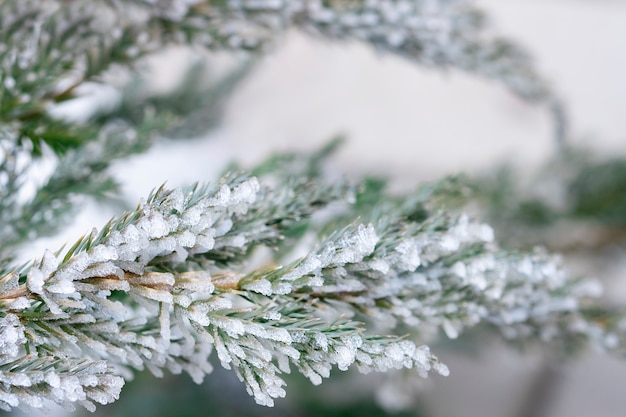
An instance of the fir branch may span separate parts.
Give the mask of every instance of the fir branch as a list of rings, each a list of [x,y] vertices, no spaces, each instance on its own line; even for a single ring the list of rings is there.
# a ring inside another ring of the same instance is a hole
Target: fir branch
[[[223,367],[232,368],[258,403],[268,405],[285,394],[283,375],[293,367],[317,385],[335,368],[342,370],[354,365],[363,372],[410,368],[422,377],[432,371],[447,374],[447,369],[422,343],[440,328],[451,338],[477,323],[487,323],[515,342],[538,340],[569,346],[587,344],[622,354],[626,336],[623,315],[596,308],[588,300],[598,294],[595,283],[569,278],[555,258],[540,252],[525,254],[504,251],[494,242],[492,228],[451,211],[439,211],[437,201],[446,183],[424,188],[415,195],[392,198],[385,194],[383,182],[370,181],[349,208],[353,188],[342,182],[326,184],[318,180],[321,153],[300,166],[298,158],[277,159],[257,171],[275,175],[267,184],[245,175],[227,175],[218,185],[156,191],[136,209],[110,221],[105,227],[86,236],[66,251],[49,252],[31,265],[13,269],[3,264],[0,287],[0,407],[43,408],[54,402],[71,408],[75,402],[89,408],[116,400],[124,380],[147,367],[154,374],[187,372],[197,383],[213,369],[208,359],[214,349]],[[111,65],[129,66],[166,44],[201,44],[213,49],[263,51],[292,26],[333,39],[364,42],[424,65],[474,72],[499,81],[524,99],[550,105],[559,117],[559,101],[534,71],[527,55],[511,42],[488,35],[482,15],[464,1],[252,1],[148,0],[94,2],[88,6],[76,1],[12,1],[0,4],[0,144],[4,151],[0,164],[1,257],[10,258],[16,245],[56,227],[60,214],[69,212],[73,196],[83,194],[103,195],[115,187],[105,171],[112,160],[147,149],[155,133],[181,114],[158,97],[146,97],[132,114],[100,113],[84,124],[53,119],[49,108],[73,97],[86,81],[104,81]],[[22,201],[20,191],[33,161],[47,146],[61,156],[59,168],[31,201]],[[301,258],[285,262],[287,251],[314,233],[323,238]],[[251,263],[251,253],[263,245],[278,250],[264,267]],[[322,209],[340,203],[342,211],[319,216]],[[390,335],[371,334],[385,325]],[[411,333],[399,338],[400,324]],[[166,124],[157,118],[166,113]],[[189,102],[186,111],[199,102]]]
[[[213,49],[263,49],[293,25],[338,39],[357,39],[371,43],[379,49],[406,56],[422,64],[467,69],[501,79],[518,94],[533,100],[552,100],[550,93],[533,74],[526,57],[510,44],[485,37],[483,20],[475,10],[463,3],[453,4],[443,2],[432,7],[416,2],[366,2],[346,3],[339,1],[323,4],[315,2],[264,3],[260,2],[203,3],[198,1],[168,1],[141,7],[145,2],[95,2],[89,8],[78,2],[63,2],[48,0],[44,2],[26,1],[6,1],[1,6],[0,42],[3,46],[0,57],[3,67],[0,103],[0,117],[4,121],[2,137],[6,144],[6,155],[39,155],[44,144],[59,154],[103,137],[97,130],[107,127],[115,113],[101,114],[90,121],[90,126],[52,119],[48,111],[51,106],[75,97],[79,87],[87,81],[101,80],[111,65],[131,66],[141,57],[159,49],[166,43],[200,43]],[[68,195],[93,189],[100,196],[115,185],[110,178],[98,174],[99,181],[90,187],[77,186],[78,182],[104,171],[89,162],[75,160],[83,150],[79,149],[61,161],[61,166],[74,166],[74,171],[84,173],[80,178],[61,172],[39,191],[32,202],[22,210],[14,197],[21,183],[18,178],[32,161],[19,167],[2,163],[2,172],[8,193],[0,208],[5,229],[3,247],[8,248],[22,242],[31,230],[52,231],[59,213],[68,212]],[[160,106],[164,102],[147,98],[141,105]],[[137,115],[132,115],[132,123],[137,123]]]
[[[415,198],[407,205],[383,205],[369,224],[358,222],[333,233],[307,255],[284,266],[277,265],[246,271],[245,253],[252,247],[282,238],[285,229],[273,228],[281,216],[307,215],[321,208],[310,204],[319,189],[311,185],[298,190],[303,205],[283,204],[253,177],[229,175],[218,186],[170,190],[159,188],[139,208],[111,221],[99,232],[95,231],[61,254],[49,252],[27,269],[7,271],[0,281],[0,311],[7,333],[3,347],[9,366],[1,371],[7,382],[5,406],[38,407],[48,398],[64,404],[73,398],[56,396],[53,385],[46,385],[37,402],[26,395],[10,370],[50,360],[53,366],[33,366],[31,381],[45,381],[81,363],[107,363],[93,368],[103,379],[103,397],[79,397],[107,403],[116,398],[120,383],[111,372],[128,377],[130,369],[147,369],[160,376],[164,367],[174,373],[187,372],[198,382],[213,369],[207,359],[214,348],[223,366],[233,368],[258,403],[271,406],[274,399],[285,395],[281,373],[289,372],[290,364],[316,384],[329,375],[333,365],[343,371],[353,364],[363,372],[413,367],[421,377],[431,370],[446,374],[447,370],[426,347],[396,336],[378,336],[367,333],[365,323],[348,318],[358,311],[378,326],[398,318],[419,333],[442,327],[450,337],[480,322],[492,323],[508,337],[544,340],[579,338],[613,350],[622,345],[618,325],[601,327],[579,308],[595,287],[568,278],[552,258],[541,255],[513,255],[497,250],[490,227],[458,216],[430,213],[424,220],[412,221],[404,210],[415,206]],[[214,250],[221,254],[217,261],[210,256]]]
[[[145,151],[155,141],[155,134],[173,124],[173,119],[167,114],[158,114],[154,116],[147,115],[136,127],[120,122],[103,127],[98,133],[93,133],[97,137],[78,149],[73,149],[58,158],[57,168],[42,186],[37,187],[34,196],[27,199],[20,198],[19,187],[26,178],[27,166],[10,177],[5,190],[7,197],[0,201],[0,217],[2,228],[0,254],[4,259],[11,259],[13,249],[28,240],[54,233],[74,211],[75,204],[82,196],[90,196],[100,199],[104,199],[117,189],[117,184],[107,171],[112,161]],[[7,145],[16,153],[17,148]]]
[[[44,349],[37,353],[28,353],[27,341],[32,336],[16,314],[5,313],[0,319],[0,378],[2,382],[0,390],[0,408],[9,411],[15,406],[26,410],[46,408],[52,403],[63,405],[73,410],[73,404],[78,403],[90,410],[95,410],[94,402],[105,404],[117,399],[124,380],[112,374],[112,369],[103,361],[94,361],[78,358],[68,358],[53,354],[47,355]]]
[[[2,94],[0,98],[0,120],[13,124],[17,130],[15,140],[18,146],[26,140],[32,142],[33,152],[37,153],[43,142],[59,153],[83,143],[89,136],[77,132],[62,122],[51,120],[48,114],[48,105],[70,99],[80,84],[94,72],[84,71],[85,57],[89,54],[106,53],[101,41],[102,35],[94,27],[94,15],[87,12],[87,8],[79,5],[65,6],[53,1],[7,1],[0,5],[0,42],[3,46],[0,56],[2,68]]]
[[[4,121],[19,122],[18,144],[27,137],[38,150],[42,141],[55,150],[60,151],[81,144],[86,136],[76,135],[66,129],[55,129],[46,118],[49,105],[73,98],[80,85],[101,78],[107,69],[114,65],[130,66],[141,57],[160,49],[166,44],[199,43],[212,49],[263,50],[290,27],[295,26],[333,39],[362,41],[373,45],[377,49],[406,57],[420,64],[442,68],[450,67],[472,72],[500,81],[520,97],[549,104],[560,122],[560,105],[545,83],[535,72],[527,55],[511,42],[488,35],[482,14],[465,2],[377,1],[346,2],[342,0],[324,3],[318,1],[276,2],[243,1],[239,2],[166,1],[162,2],[93,2],[89,8],[77,2],[61,2],[48,0],[43,3],[32,1],[10,1],[3,3],[0,13],[0,43],[6,45],[0,52],[0,61],[4,69],[1,80],[0,116]]]
[[[0,168],[0,180],[3,186],[0,197],[0,218],[2,226],[0,258],[13,259],[12,249],[27,240],[54,232],[71,213],[78,196],[87,195],[103,198],[115,190],[118,185],[106,171],[112,161],[147,149],[154,140],[155,134],[176,128],[187,118],[204,118],[207,112],[196,114],[207,107],[216,112],[220,104],[249,68],[244,67],[218,84],[195,89],[193,97],[187,96],[188,104],[184,108],[167,96],[143,95],[139,97],[126,95],[119,108],[105,112],[100,109],[85,123],[56,119],[50,110],[58,104],[76,97],[81,85],[88,81],[100,80],[112,64],[129,65],[152,50],[147,47],[136,51],[144,26],[131,27],[129,22],[119,27],[110,27],[111,7],[95,2],[92,9],[77,2],[49,1],[4,2],[0,7],[0,50],[0,59],[6,70],[2,72],[2,94],[0,98],[0,139],[4,152]],[[58,168],[44,184],[27,184],[37,189],[34,196],[24,196],[21,190],[28,180],[31,167],[36,168],[44,147],[58,153]],[[190,91],[189,82],[199,80],[185,79],[186,92]],[[201,129],[200,123],[196,121],[194,128]]]
[[[267,314],[267,303],[278,305],[276,300],[265,299],[260,305],[233,309],[230,287],[213,282],[209,272],[174,274],[152,271],[152,265],[163,259],[171,261],[178,251],[179,264],[186,260],[179,251],[196,253],[209,251],[225,226],[218,221],[221,208],[238,213],[255,200],[256,180],[235,179],[211,193],[204,188],[185,197],[180,190],[164,200],[162,191],[155,193],[141,209],[112,222],[99,234],[80,240],[63,257],[47,253],[41,261],[22,274],[10,273],[4,277],[1,297],[6,314],[15,314],[25,326],[26,348],[12,346],[18,353],[13,362],[25,361],[31,356],[25,352],[45,352],[72,358],[77,354],[96,360],[104,359],[121,371],[128,366],[140,369],[146,366],[159,375],[159,367],[166,367],[176,373],[186,369],[196,380],[211,369],[206,357],[214,343],[223,363],[233,363],[259,403],[270,405],[272,397],[283,396],[282,380],[275,374],[286,371],[284,364],[278,369],[271,359],[292,361],[316,383],[318,375],[327,376],[331,365],[337,364],[342,370],[355,361],[370,369],[403,366],[417,366],[425,372],[438,362],[425,348],[417,349],[411,343],[387,338],[361,337],[362,330],[353,323],[339,319],[328,325],[314,319],[315,308],[297,300],[290,301],[298,306],[273,309]],[[324,337],[323,332],[329,332],[327,345],[316,349],[307,341]],[[128,298],[124,304],[111,298],[111,291],[128,293],[136,305]],[[202,204],[203,211],[184,210],[185,201],[192,203],[192,208]],[[273,322],[263,327],[258,320]],[[391,357],[382,358],[387,352],[394,352]],[[47,372],[41,371],[38,377],[44,378]],[[10,392],[20,398],[19,390]]]
[[[423,65],[439,68],[456,68],[499,81],[514,93],[527,100],[547,104],[554,113],[557,124],[564,124],[561,105],[544,80],[537,74],[527,53],[513,42],[490,34],[483,13],[468,1],[374,0],[347,1],[343,0],[324,1],[230,1],[226,2],[199,0],[157,1],[134,0],[137,5],[145,5],[144,13],[151,17],[152,27],[157,26],[170,38],[176,41],[187,40],[215,49],[264,50],[289,28],[294,27],[334,40],[355,41],[368,43],[378,50],[402,56]]]

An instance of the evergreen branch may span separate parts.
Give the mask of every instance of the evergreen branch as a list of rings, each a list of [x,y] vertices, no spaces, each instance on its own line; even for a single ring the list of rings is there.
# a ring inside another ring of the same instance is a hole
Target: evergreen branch
[[[105,404],[117,399],[124,380],[112,374],[112,369],[103,361],[94,361],[78,358],[67,358],[57,352],[46,354],[44,349],[37,353],[29,353],[28,339],[32,336],[16,314],[5,313],[0,319],[0,379],[2,383],[0,389],[0,408],[9,411],[15,406],[26,410],[46,408],[53,402],[74,409],[73,403],[78,403],[90,410],[95,410],[94,402]]]
[[[226,226],[218,221],[220,211],[244,212],[246,206],[254,202],[258,184],[254,179],[235,178],[212,192],[204,188],[185,195],[181,189],[168,194],[157,190],[139,210],[111,222],[100,233],[81,240],[63,255],[56,256],[49,252],[26,272],[8,274],[3,278],[0,295],[5,317],[17,317],[24,327],[24,342],[8,345],[16,354],[12,361],[21,364],[35,355],[55,353],[59,358],[105,360],[121,372],[127,367],[141,369],[145,366],[158,375],[162,366],[176,372],[186,370],[197,380],[211,369],[207,361],[211,346],[215,346],[223,364],[232,363],[259,403],[271,405],[271,398],[284,395],[278,372],[286,372],[284,361],[291,361],[316,383],[320,376],[327,376],[333,363],[343,370],[356,361],[362,368],[382,370],[392,367],[418,367],[423,373],[435,366],[441,373],[446,371],[427,350],[397,339],[362,336],[362,330],[354,323],[337,318],[330,323],[315,318],[316,308],[298,297],[282,300],[269,298],[247,297],[248,306],[235,307],[232,297],[244,297],[208,272],[159,273],[152,268],[162,259],[171,260],[177,253],[183,266],[186,258],[180,252],[200,253],[210,251]],[[122,292],[131,297],[116,301],[114,294]],[[316,348],[310,341],[325,338],[325,343]],[[201,211],[184,210],[187,203],[193,208],[203,207]],[[37,377],[46,379],[47,373],[43,369]],[[16,390],[21,405],[24,400]]]
[[[289,28],[294,27],[334,40],[355,41],[368,43],[378,50],[405,57],[421,65],[439,68],[455,68],[499,81],[515,94],[527,100],[547,104],[553,112],[557,124],[564,124],[561,105],[544,80],[537,74],[527,53],[511,41],[490,34],[483,13],[466,1],[376,0],[348,0],[248,1],[166,0],[158,1],[134,0],[135,5],[143,5],[153,27],[158,27],[163,35],[177,42],[184,40],[202,44],[212,49],[264,50]]]
[[[144,27],[125,25],[103,31],[112,9],[97,3],[90,8],[77,2],[61,2],[49,0],[42,3],[34,1],[4,2],[0,7],[0,61],[6,70],[1,72],[0,118],[3,122],[0,131],[4,157],[0,167],[0,179],[5,187],[1,190],[0,215],[2,226],[0,258],[12,259],[11,249],[27,240],[54,232],[70,213],[78,195],[92,195],[100,198],[114,191],[117,185],[106,171],[111,161],[146,150],[153,141],[153,134],[180,126],[180,120],[195,114],[200,106],[210,107],[213,111],[246,71],[237,71],[220,86],[196,87],[193,103],[184,108],[162,96],[125,97],[132,102],[132,112],[122,108],[131,104],[124,102],[118,111],[99,112],[86,124],[55,119],[49,114],[50,107],[76,97],[79,87],[87,81],[98,80],[112,64],[130,65],[139,57],[152,51],[148,48],[136,50]],[[58,154],[58,168],[43,186],[33,184],[37,190],[33,198],[20,192],[27,180],[29,169],[38,165],[34,157],[41,155],[43,147],[48,147]]]
[[[187,372],[197,383],[212,370],[209,358],[214,349],[223,367],[232,368],[258,403],[270,406],[285,393],[283,376],[292,366],[317,385],[336,367],[342,371],[353,365],[364,372],[408,368],[425,377],[429,371],[448,372],[427,347],[416,344],[440,328],[451,338],[477,323],[488,323],[510,339],[558,342],[561,349],[586,344],[623,354],[626,337],[623,315],[588,305],[598,288],[594,283],[568,277],[555,258],[539,252],[524,254],[505,252],[494,243],[492,228],[448,211],[438,211],[440,184],[423,189],[413,196],[388,198],[382,182],[369,181],[350,208],[352,188],[344,183],[324,184],[319,181],[319,161],[325,150],[298,168],[298,158],[280,158],[257,170],[275,175],[273,187],[246,175],[227,175],[218,186],[198,186],[176,190],[158,189],[136,209],[110,221],[102,230],[90,233],[65,252],[48,253],[28,267],[2,269],[0,289],[0,407],[43,408],[54,402],[71,408],[75,402],[89,408],[114,401],[132,371],[146,368],[159,377],[165,368],[174,373]],[[488,35],[481,14],[463,1],[252,1],[148,0],[94,2],[90,8],[76,1],[12,1],[0,4],[0,143],[4,151],[0,165],[1,257],[10,258],[12,249],[27,239],[55,228],[77,194],[103,195],[115,187],[105,171],[112,160],[149,147],[153,133],[167,125],[149,116],[152,110],[176,118],[201,103],[192,99],[179,106],[169,98],[148,97],[141,101],[142,111],[126,113],[129,102],[112,112],[95,114],[88,125],[53,119],[49,107],[75,97],[84,82],[104,79],[111,65],[133,66],[137,59],[167,44],[201,44],[214,49],[263,51],[292,26],[333,39],[362,42],[430,67],[463,69],[498,80],[522,98],[552,106],[559,117],[559,101],[534,72],[528,56],[511,42]],[[33,160],[47,146],[61,156],[59,168],[26,204],[19,194]],[[295,243],[306,244],[306,233],[325,236],[307,255],[280,266]],[[250,254],[261,245],[278,250],[265,267],[253,265]],[[315,217],[324,208],[339,203],[341,211]],[[370,334],[384,325],[391,327],[389,335]],[[399,323],[410,331],[408,336],[398,337]]]
[[[78,85],[86,80],[81,74],[86,54],[106,53],[107,48],[97,49],[103,45],[99,41],[102,36],[94,27],[94,15],[90,14],[85,6],[64,7],[53,1],[40,2],[27,0],[3,2],[0,6],[0,43],[4,46],[0,53],[2,92],[0,99],[0,120],[13,124],[17,127],[16,144],[20,145],[27,140],[32,143],[33,152],[37,153],[43,142],[58,153],[82,144],[89,136],[75,133],[65,123],[52,121],[47,113],[49,105],[71,98]]]
[[[111,124],[105,127],[99,133],[91,132],[98,138],[90,140],[82,148],[69,150],[66,154],[60,156],[57,164],[57,168],[42,186],[38,187],[34,196],[25,201],[19,197],[18,189],[26,174],[16,172],[5,190],[7,197],[0,201],[0,216],[2,227],[0,256],[10,260],[12,249],[28,240],[55,232],[73,212],[74,206],[79,196],[91,196],[102,199],[117,189],[117,185],[106,170],[114,160],[145,151],[153,142],[156,134],[172,124],[172,118],[167,114],[159,114],[154,116],[146,115],[139,125],[134,127],[123,123]],[[13,152],[17,152],[17,148],[7,145]]]
[[[18,124],[17,144],[29,139],[36,153],[43,142],[58,152],[80,145],[87,137],[53,125],[46,117],[48,106],[74,97],[80,85],[98,79],[113,65],[131,66],[141,57],[159,50],[166,44],[199,43],[213,49],[264,50],[293,25],[333,39],[368,42],[377,49],[406,57],[420,64],[442,68],[451,67],[479,74],[500,81],[512,91],[527,100],[547,103],[554,111],[558,123],[562,123],[559,101],[535,72],[526,53],[509,41],[489,36],[481,13],[464,2],[423,2],[416,0],[376,1],[309,1],[271,2],[243,1],[239,2],[175,1],[94,2],[89,8],[79,2],[44,1],[5,1],[0,9],[0,43],[7,46],[0,51],[0,63],[4,69],[0,81],[0,120]]]
[[[15,154],[0,163],[0,172],[5,172],[7,177],[6,187],[0,191],[4,197],[0,202],[0,216],[3,226],[1,255],[10,259],[10,250],[28,239],[53,233],[74,212],[73,208],[83,195],[103,200],[112,195],[119,187],[107,170],[113,161],[147,150],[154,143],[157,135],[165,135],[192,129],[197,133],[201,128],[203,133],[215,124],[216,115],[227,94],[236,86],[250,66],[244,65],[224,80],[199,88],[196,84],[194,93],[189,95],[190,85],[199,78],[196,73],[205,68],[201,65],[191,66],[189,72],[196,77],[185,77],[180,88],[164,95],[155,95],[142,90],[125,93],[119,107],[105,111],[99,111],[86,125],[55,120],[46,116],[40,120],[48,120],[51,131],[59,132],[60,125],[81,135],[81,148],[70,149],[58,156],[57,168],[42,186],[38,186],[34,196],[26,200],[19,196],[19,190],[27,175],[28,168],[35,165],[29,152],[14,146],[15,134],[6,133],[6,152]],[[180,106],[181,94],[186,94],[192,103],[185,106]],[[18,173],[16,163],[19,158],[22,165]],[[172,96],[178,96],[178,100],[171,100]]]
[[[0,311],[6,335],[1,346],[6,365],[0,375],[6,382],[4,407],[41,407],[47,398],[62,403],[72,402],[72,396],[57,397],[54,377],[77,367],[94,370],[83,386],[97,385],[101,398],[88,393],[78,398],[105,403],[116,399],[122,381],[113,375],[129,376],[129,369],[148,369],[160,377],[164,368],[174,373],[188,372],[197,383],[213,368],[208,361],[213,348],[223,366],[233,369],[259,404],[272,405],[274,399],[285,395],[282,373],[289,372],[290,364],[317,385],[335,366],[342,371],[353,365],[364,372],[414,367],[421,377],[433,370],[446,375],[447,370],[428,349],[402,337],[370,335],[364,322],[350,320],[357,311],[378,327],[399,319],[421,336],[440,326],[452,338],[465,328],[485,321],[497,327],[509,338],[549,340],[586,340],[608,350],[620,350],[623,335],[618,324],[605,324],[583,307],[595,286],[568,278],[552,258],[539,254],[517,255],[500,251],[492,241],[493,233],[489,227],[452,214],[427,213],[421,221],[407,216],[429,192],[372,210],[371,224],[356,222],[330,235],[306,256],[284,266],[274,265],[246,271],[246,256],[250,247],[274,243],[285,235],[279,218],[310,215],[320,209],[315,197],[320,190],[311,184],[297,190],[301,203],[290,205],[278,199],[253,177],[228,175],[217,186],[170,190],[161,187],[135,210],[110,221],[101,231],[91,233],[63,253],[48,253],[28,268],[6,272],[0,282]],[[43,387],[38,398],[16,379],[14,369],[29,369],[33,387]]]
[[[380,49],[406,56],[422,64],[463,68],[503,79],[513,90],[530,99],[542,100],[551,94],[532,73],[526,57],[515,48],[498,40],[491,46],[483,35],[484,24],[475,11],[464,4],[441,3],[430,9],[419,2],[346,3],[339,1],[323,4],[315,2],[294,2],[275,4],[252,2],[232,3],[185,1],[150,2],[150,8],[140,7],[143,1],[129,2],[96,2],[89,8],[79,2],[63,2],[48,0],[43,3],[34,1],[6,1],[0,7],[0,43],[5,45],[0,52],[0,62],[4,70],[1,75],[0,118],[4,121],[2,134],[6,144],[6,155],[39,155],[44,144],[60,154],[100,138],[99,129],[105,128],[115,114],[100,115],[92,120],[90,126],[52,119],[48,113],[50,106],[75,97],[79,87],[87,81],[99,80],[113,64],[130,66],[140,57],[159,49],[165,43],[200,43],[215,49],[259,49],[270,43],[290,26],[294,25],[335,38],[365,40]],[[58,173],[22,211],[13,191],[20,188],[19,176],[25,174],[27,162],[18,168],[15,164],[2,164],[6,178],[8,196],[2,204],[4,252],[24,239],[34,228],[44,233],[54,230],[58,213],[68,212],[68,195],[93,189],[99,195],[111,190],[115,183],[109,178],[98,174],[100,180],[91,187],[77,186],[74,176]],[[90,173],[103,172],[103,168],[94,170],[94,163],[76,164],[78,150],[63,160],[61,166],[74,166],[76,171],[84,172],[80,179],[90,178]],[[161,106],[163,101],[149,99],[143,105]]]

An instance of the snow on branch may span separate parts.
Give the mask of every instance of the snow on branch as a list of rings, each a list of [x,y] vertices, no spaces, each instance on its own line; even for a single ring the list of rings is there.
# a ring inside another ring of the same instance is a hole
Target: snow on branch
[[[453,339],[466,327],[486,321],[501,329],[507,338],[529,338],[547,341],[573,334],[608,348],[619,337],[587,321],[579,308],[595,287],[569,278],[553,258],[541,254],[519,255],[502,252],[494,243],[491,228],[460,215],[434,212],[423,219],[411,217],[411,204],[378,204],[377,209],[322,239],[306,256],[281,265],[278,258],[261,267],[249,266],[250,249],[263,245],[274,247],[284,241],[288,220],[300,222],[334,202],[350,200],[350,188],[324,185],[313,180],[301,182],[297,198],[281,189],[299,184],[288,180],[271,187],[245,175],[227,175],[218,185],[169,190],[161,187],[133,211],[110,221],[105,227],[86,236],[64,252],[48,253],[29,267],[5,273],[0,280],[0,378],[3,382],[0,402],[4,408],[41,408],[55,402],[71,408],[75,402],[93,410],[94,403],[107,403],[117,399],[124,379],[145,368],[160,377],[166,368],[173,373],[186,372],[198,383],[213,369],[208,359],[214,350],[222,366],[234,370],[258,404],[270,406],[286,393],[281,375],[295,368],[315,384],[330,376],[333,366],[343,371],[352,366],[364,372],[409,368],[424,378],[431,370],[446,375],[449,370],[418,340],[420,334],[440,328]],[[394,321],[402,321],[415,331],[412,337],[394,335]],[[370,334],[369,326],[390,328],[389,335]]]
[[[59,218],[71,208],[70,193],[104,196],[115,188],[114,180],[102,173],[113,159],[146,149],[153,141],[153,137],[176,118],[168,111],[151,116],[155,109],[145,101],[133,121],[124,123],[109,110],[119,104],[112,96],[109,103],[80,107],[82,114],[69,116],[63,113],[61,104],[79,98],[86,84],[121,88],[110,74],[117,68],[135,68],[141,57],[161,51],[168,45],[199,45],[209,49],[263,53],[271,49],[293,27],[327,39],[368,44],[380,51],[404,57],[418,64],[441,69],[449,68],[472,72],[500,82],[516,94],[530,101],[548,105],[555,116],[557,139],[562,140],[565,133],[564,115],[558,99],[534,69],[532,61],[520,47],[492,33],[482,13],[468,1],[432,0],[264,0],[211,1],[207,0],[118,0],[67,1],[55,0],[7,0],[0,3],[0,127],[0,182],[5,186],[0,192],[0,218],[4,241],[0,257],[11,258],[13,248],[32,237],[56,230]],[[31,201],[20,193],[30,168],[37,168],[37,159],[49,148],[62,158],[61,167]],[[91,187],[82,187],[89,180]]]
[[[211,48],[222,48],[252,50],[265,49],[289,28],[294,27],[331,39],[362,42],[373,45],[377,50],[399,55],[426,66],[456,68],[500,81],[516,94],[529,100],[552,103],[556,100],[546,83],[534,70],[532,61],[524,50],[510,41],[492,34],[484,14],[468,0],[428,0],[334,0],[330,1],[312,0],[234,0],[219,2],[201,0],[159,1],[135,0],[135,5],[145,4],[144,14],[170,22],[175,22],[175,38],[192,39]]]

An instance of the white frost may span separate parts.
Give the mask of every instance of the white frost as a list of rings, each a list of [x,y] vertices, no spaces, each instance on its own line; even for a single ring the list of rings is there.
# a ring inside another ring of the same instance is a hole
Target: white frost
[[[336,265],[343,265],[347,263],[353,263],[361,261],[366,256],[373,252],[378,241],[378,239],[374,227],[371,225],[359,225],[355,232],[344,237],[338,244],[338,249],[331,262]]]

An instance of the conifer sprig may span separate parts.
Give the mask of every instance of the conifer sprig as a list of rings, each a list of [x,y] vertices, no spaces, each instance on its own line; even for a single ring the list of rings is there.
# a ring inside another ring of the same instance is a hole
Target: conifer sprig
[[[128,1],[93,1],[88,5],[78,1],[43,0],[9,0],[0,4],[0,143],[6,156],[0,163],[0,180],[6,186],[0,200],[0,216],[4,228],[2,258],[13,258],[8,250],[29,238],[55,230],[59,214],[69,212],[71,194],[94,193],[101,196],[114,189],[114,182],[105,173],[108,159],[114,158],[107,143],[110,135],[120,136],[120,112],[112,111],[94,115],[87,121],[60,120],[51,110],[63,102],[76,98],[86,83],[116,84],[109,72],[114,67],[133,67],[143,57],[170,45],[199,45],[216,50],[245,50],[260,54],[275,45],[288,29],[294,27],[331,39],[364,42],[379,50],[405,57],[419,64],[441,68],[455,68],[479,74],[500,81],[515,93],[531,101],[547,103],[559,112],[558,101],[534,70],[531,61],[521,49],[510,42],[489,34],[483,15],[467,2],[405,0],[389,1],[202,1],[198,0]],[[47,146],[60,155],[76,150],[59,162],[60,167],[75,167],[74,173],[62,168],[31,198],[19,195],[29,171]],[[145,129],[145,112],[139,110],[129,122],[138,126],[127,126],[125,134],[141,138],[138,148],[120,145],[130,152],[147,148],[157,128]],[[93,151],[83,147],[92,142],[101,162],[80,156]],[[146,99],[132,108],[155,106],[154,100]],[[170,117],[171,113],[159,111],[155,118]]]
[[[19,268],[8,265],[19,245],[58,226],[60,217],[69,212],[75,194],[104,195],[115,186],[105,171],[112,160],[147,149],[155,134],[188,110],[192,113],[195,101],[167,110],[169,100],[147,97],[126,114],[123,101],[117,110],[93,112],[86,120],[61,120],[51,109],[76,97],[87,82],[108,84],[113,66],[132,67],[140,58],[171,45],[200,45],[215,50],[264,52],[294,26],[327,39],[362,42],[428,67],[461,69],[497,80],[523,99],[548,105],[560,116],[559,101],[535,72],[528,56],[512,43],[490,34],[482,14],[466,1],[376,0],[234,0],[95,0],[89,3],[71,0],[11,0],[0,3],[0,240],[0,408],[38,409],[56,403],[72,409],[77,403],[89,409],[117,400],[125,379],[146,368],[156,375],[186,372],[198,383],[212,370],[212,351],[224,367],[233,369],[258,404],[270,406],[286,394],[284,377],[293,367],[317,385],[333,371],[353,366],[364,372],[411,368],[418,376],[449,371],[426,346],[440,329],[451,339],[478,323],[486,323],[510,340],[554,342],[568,349],[572,340],[623,354],[626,336],[623,315],[596,308],[590,300],[599,293],[596,283],[569,277],[556,258],[541,252],[519,253],[499,249],[491,228],[449,208],[438,206],[439,192],[454,185],[454,181],[423,188],[411,196],[388,197],[381,182],[372,181],[357,189],[340,180],[330,184],[320,180],[318,165],[326,150],[299,167],[297,158],[277,159],[256,170],[261,177],[228,174],[217,185],[155,190],[143,203],[63,250],[45,253],[41,259]],[[61,159],[55,173],[27,199],[21,193],[31,168],[48,147]]]
[[[238,49],[254,51],[263,50],[276,43],[276,39],[292,27],[329,39],[370,44],[379,51],[404,57],[423,65],[439,68],[455,68],[499,81],[514,93],[527,100],[545,103],[557,111],[561,111],[558,98],[550,91],[550,87],[535,70],[528,54],[512,41],[491,34],[484,14],[469,1],[375,0],[334,0],[330,1],[312,0],[285,1],[273,0],[210,1],[206,0],[153,1],[137,0],[134,4],[145,5],[144,11],[162,31],[164,28],[170,39],[185,39],[202,44],[212,49]]]
[[[213,369],[208,359],[214,349],[223,366],[233,369],[259,404],[268,405],[286,393],[281,375],[293,367],[317,384],[329,375],[334,366],[343,371],[352,365],[365,372],[412,367],[422,377],[432,370],[446,375],[448,371],[421,341],[439,327],[452,339],[466,327],[485,322],[497,326],[507,338],[538,339],[547,342],[569,337],[583,339],[604,348],[616,349],[622,337],[616,326],[604,328],[581,312],[595,286],[570,279],[550,256],[509,254],[496,249],[491,228],[460,215],[426,213],[423,219],[410,219],[403,210],[408,205],[382,204],[386,209],[374,210],[376,221],[368,224],[366,216],[327,236],[305,256],[281,265],[281,259],[268,259],[266,266],[254,267],[247,258],[252,247],[273,245],[285,238],[280,221],[310,216],[329,203],[350,197],[349,187],[330,195],[325,187],[312,181],[298,190],[300,204],[287,204],[276,196],[292,201],[294,197],[244,175],[228,175],[218,185],[169,190],[161,187],[135,210],[111,221],[101,230],[90,234],[62,253],[48,253],[28,268],[6,272],[0,282],[0,313],[3,321],[2,374],[5,407],[39,408],[51,401],[70,406],[74,401],[93,409],[93,402],[108,403],[117,398],[123,378],[131,377],[130,371],[147,368],[160,377],[164,368],[174,373],[188,372],[197,383]],[[58,378],[72,378],[71,369],[78,369],[71,393],[59,391]],[[400,321],[413,330],[411,338],[394,336],[393,321]],[[389,335],[371,335],[370,328],[389,328]],[[307,224],[314,232],[323,222]],[[286,180],[279,188],[299,184]],[[327,195],[327,201],[319,202],[319,194]],[[29,369],[18,376],[17,369]],[[417,193],[428,200],[428,193]]]

